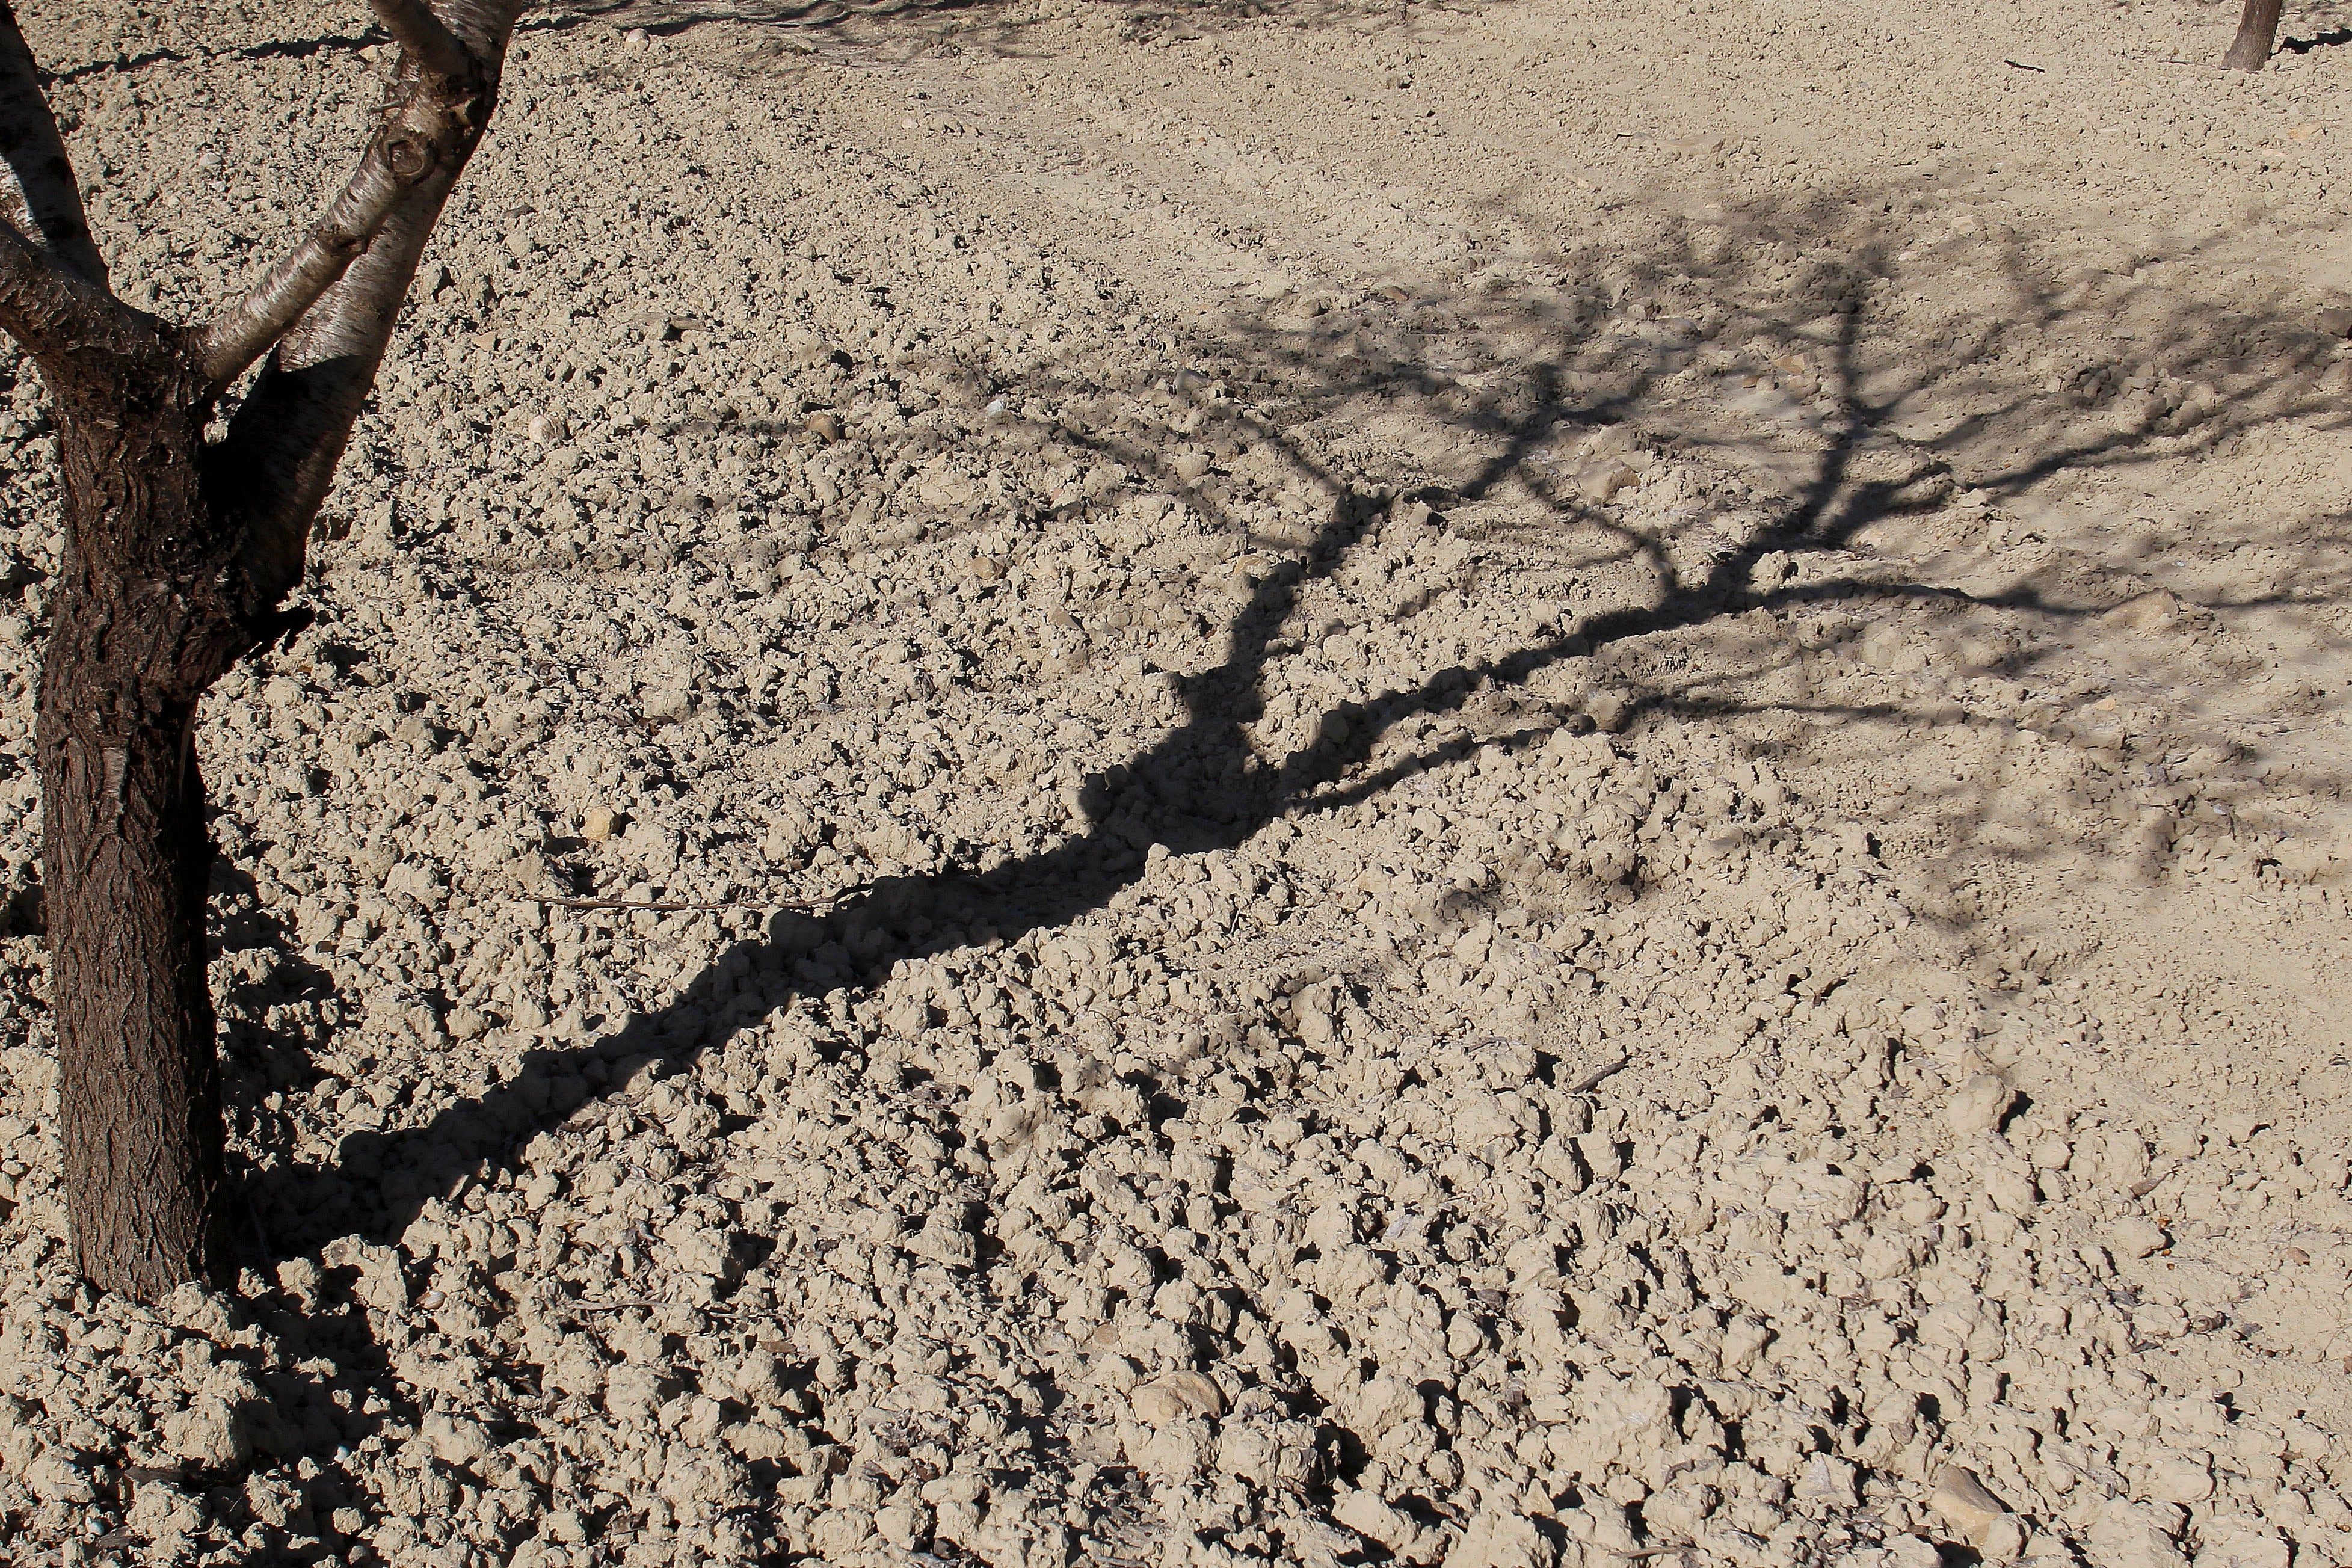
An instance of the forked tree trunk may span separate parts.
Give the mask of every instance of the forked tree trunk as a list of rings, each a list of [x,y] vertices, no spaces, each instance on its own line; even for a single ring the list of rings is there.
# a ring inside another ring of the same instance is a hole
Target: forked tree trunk
[[[51,942],[67,1215],[77,1269],[93,1284],[146,1300],[226,1271],[228,1234],[221,1090],[206,961],[206,904],[213,854],[194,739],[202,695],[231,665],[284,627],[277,607],[301,577],[310,521],[323,499],[441,207],[488,123],[505,50],[523,0],[369,0],[403,48],[362,164],[314,227],[227,312],[200,329],[180,329],[121,303],[89,235],[70,162],[8,0],[0,0],[0,324],[38,364],[55,410],[66,496],[62,566],[40,688],[37,742],[44,801],[44,895]],[[204,434],[215,401],[266,353],[268,360],[219,444]]]
[[[2252,71],[2262,70],[2273,55],[2282,12],[2282,0],[2244,0],[2239,28],[2222,61],[2224,68]]]
[[[189,416],[185,370],[160,355],[143,388],[52,386],[67,483],[67,531],[39,698],[37,742],[44,800],[44,879],[58,1041],[65,1200],[77,1270],[93,1283],[147,1300],[223,1270],[226,1236],[219,1069],[206,968],[205,915],[212,852],[194,740],[200,695],[255,639],[218,590],[219,572],[190,572],[222,551],[195,471],[202,425]]]

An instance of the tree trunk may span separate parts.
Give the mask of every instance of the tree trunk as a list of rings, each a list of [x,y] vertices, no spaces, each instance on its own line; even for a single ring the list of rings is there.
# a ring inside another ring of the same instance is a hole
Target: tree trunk
[[[78,1269],[94,1285],[147,1301],[228,1270],[225,1137],[205,934],[212,852],[194,741],[201,696],[238,658],[278,635],[289,620],[276,609],[300,579],[311,518],[324,497],[442,204],[487,129],[520,0],[371,0],[401,48],[367,152],[319,221],[226,312],[203,327],[177,328],[121,302],[93,245],[69,158],[9,0],[0,0],[0,328],[24,346],[49,386],[65,480],[65,536],[39,698],[37,741],[44,801],[44,873],[58,1054],[67,1217]],[[268,355],[219,444],[203,438],[215,402]]]
[[[2282,0],[2244,0],[2239,29],[2221,64],[2226,68],[2257,72],[2264,68],[2273,52],[2282,10]]]
[[[225,545],[205,506],[194,462],[202,426],[187,406],[185,372],[166,361],[147,366],[149,399],[125,387],[53,387],[67,485],[67,527],[59,586],[41,679],[37,742],[44,798],[44,898],[52,956],[51,988],[58,1038],[66,1205],[78,1270],[95,1285],[152,1301],[188,1280],[224,1276],[227,1233],[219,1071],[207,973],[205,916],[213,852],[194,742],[200,695],[254,640],[218,596]]]

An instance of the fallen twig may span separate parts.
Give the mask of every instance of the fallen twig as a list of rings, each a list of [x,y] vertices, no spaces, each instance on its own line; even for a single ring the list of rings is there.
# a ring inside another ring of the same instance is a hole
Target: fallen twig
[[[843,901],[844,895],[811,902],[730,900],[709,902],[637,901],[532,895],[518,895],[508,900],[512,903],[533,903],[578,911],[605,910],[656,913],[789,910],[813,914],[829,910]]]
[[[1589,1092],[1608,1078],[1627,1065],[1631,1058],[1621,1057],[1589,1072],[1576,1082],[1568,1091],[1571,1095]]]
[[[655,1311],[677,1307],[710,1316],[732,1317],[745,1315],[742,1310],[666,1301],[644,1299],[614,1301],[562,1301],[555,1304],[555,1310],[583,1312],[618,1312],[635,1310]]]

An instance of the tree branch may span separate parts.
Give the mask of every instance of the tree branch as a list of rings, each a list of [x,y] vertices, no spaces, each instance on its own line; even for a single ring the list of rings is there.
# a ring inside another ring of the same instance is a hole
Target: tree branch
[[[66,270],[51,254],[29,239],[11,224],[0,224],[0,329],[16,340],[51,379],[52,386],[69,368],[78,350],[110,335],[124,309],[102,286]]]
[[[434,14],[424,0],[371,0],[372,7],[383,26],[426,72],[446,78],[470,78],[477,68],[474,57]]]
[[[235,306],[204,330],[201,371],[215,392],[226,388],[320,298],[392,214],[403,196],[446,157],[462,164],[487,118],[493,95],[479,97],[481,67],[477,56],[420,0],[370,0],[379,17],[406,52],[386,102],[377,134],[345,188],[311,232]],[[459,2],[451,8],[467,22],[488,18],[499,57],[520,5]]]
[[[346,186],[312,230],[231,308],[204,329],[200,357],[201,372],[215,392],[225,388],[300,319],[338,279],[386,221],[415,181],[430,168],[429,146],[400,137],[389,124],[370,146]]]
[[[60,272],[51,259],[13,225],[0,225],[0,328],[37,354],[37,345],[51,340],[71,308]]]
[[[7,0],[0,0],[0,165],[5,165],[5,177],[0,177],[0,215],[58,267],[101,290],[109,288],[107,268],[90,235],[72,163],[40,86],[37,66]]]
[[[206,484],[218,516],[233,518],[245,536],[240,563],[248,603],[258,613],[300,581],[310,519],[323,502],[444,203],[483,132],[497,95],[499,71],[523,0],[446,0],[449,29],[475,64],[477,75],[463,83],[431,79],[412,54],[390,89],[383,123],[413,127],[428,152],[367,239],[289,327],[221,442],[206,456]]]
[[[372,386],[391,331],[446,193],[445,181],[438,190],[415,192],[384,224],[365,250],[277,348],[233,420],[226,439],[211,452],[207,476],[214,481],[215,514],[233,515],[246,538],[241,559],[250,601],[257,609],[272,603],[299,581],[307,551],[309,523],[327,495],[351,431]]]

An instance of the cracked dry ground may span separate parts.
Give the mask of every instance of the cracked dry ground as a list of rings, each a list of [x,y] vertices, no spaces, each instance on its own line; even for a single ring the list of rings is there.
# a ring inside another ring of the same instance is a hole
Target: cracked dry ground
[[[321,531],[308,632],[218,693],[202,742],[221,805],[215,915],[247,1264],[233,1287],[142,1310],[79,1290],[62,1260],[28,724],[57,517],[52,444],[29,372],[6,362],[0,824],[16,925],[0,958],[0,1531],[11,1563],[537,1564],[755,1563],[1849,1563],[2352,1564],[2346,955],[2346,53],[2317,43],[2251,80],[2208,71],[2232,18],[2200,6],[1911,7],[1901,27],[1846,8],[1763,0],[1671,16],[1547,3],[1447,11],[638,7],[528,21],[503,111],[436,246]],[[117,271],[194,312],[273,255],[350,154],[384,49],[341,10],[26,6]]]

